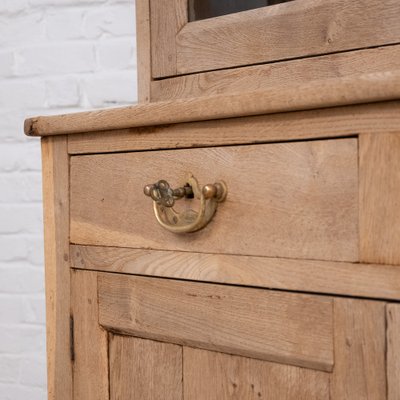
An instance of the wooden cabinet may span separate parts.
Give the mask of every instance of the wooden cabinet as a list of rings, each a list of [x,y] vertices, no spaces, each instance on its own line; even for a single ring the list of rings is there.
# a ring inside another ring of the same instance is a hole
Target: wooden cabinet
[[[254,399],[264,398],[294,399],[386,399],[385,352],[386,341],[385,302],[281,292],[248,288],[82,271],[76,270],[72,275],[75,350],[74,387],[75,398],[96,399]]]
[[[30,118],[25,125],[27,135],[42,136],[45,232],[48,366],[49,400],[249,400],[253,399],[400,400],[400,172],[400,97],[398,1],[362,2],[296,0],[188,23],[188,1],[137,1],[141,100],[170,99],[122,108],[58,116]]]

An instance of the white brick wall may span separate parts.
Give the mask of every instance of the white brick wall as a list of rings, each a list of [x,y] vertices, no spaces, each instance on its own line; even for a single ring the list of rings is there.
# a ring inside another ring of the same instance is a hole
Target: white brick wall
[[[44,400],[46,396],[44,282],[42,229],[40,140],[25,138],[23,134],[23,119],[28,116],[80,111],[84,109],[129,104],[136,102],[136,61],[134,0],[0,0],[0,400]]]

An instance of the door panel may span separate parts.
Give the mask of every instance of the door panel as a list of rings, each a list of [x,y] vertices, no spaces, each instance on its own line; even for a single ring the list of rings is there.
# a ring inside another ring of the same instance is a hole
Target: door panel
[[[329,373],[241,357],[185,347],[183,351],[184,367],[184,400],[245,400],[275,399],[284,400],[329,400]]]
[[[99,276],[98,296],[100,324],[108,329],[132,335],[174,343],[246,356],[328,371],[332,370],[333,354],[332,299],[323,297],[209,284],[204,284],[161,279],[105,274]]]
[[[140,278],[147,282],[158,282],[145,290],[126,275],[72,270],[72,314],[74,322],[74,400],[183,400],[247,400],[255,399],[314,400],[386,400],[386,310],[389,315],[388,345],[390,351],[398,351],[395,330],[398,311],[391,306],[387,311],[384,302],[297,294],[256,289],[242,289],[230,286],[180,282],[178,291],[177,281],[166,279]],[[285,312],[286,296],[294,296],[301,302],[306,298],[318,304],[321,298],[329,305],[333,327],[329,334],[333,348],[332,371],[327,372],[290,365],[290,360],[281,359],[278,363],[247,357],[227,354],[201,349],[202,345],[188,339],[197,325],[199,312],[209,316],[204,320],[203,335],[212,342],[234,337],[240,338],[234,345],[240,347],[240,342],[246,342],[243,332],[258,345],[268,347],[268,340],[279,345],[279,337],[267,331],[252,333],[257,328],[252,319],[252,312],[267,326],[278,319],[287,323],[279,328],[280,334],[306,344],[308,332],[304,331],[304,324],[310,325],[310,330],[319,330],[318,318],[324,307],[311,311],[306,300],[304,313],[292,304],[290,314]],[[150,337],[158,319],[160,329],[166,328],[165,321],[173,322],[170,327],[182,338],[182,345],[168,343],[168,337],[158,337],[158,341],[138,338],[142,336]],[[115,304],[109,309],[118,325],[102,327],[104,309],[105,293]],[[396,399],[396,355],[388,360],[392,399]],[[234,317],[242,313],[231,290],[236,292],[249,316],[247,320]],[[140,332],[123,328],[133,321],[141,326]],[[192,320],[183,312],[192,301]],[[155,312],[157,317],[154,322],[147,325],[147,316]],[[156,301],[165,302],[164,317]],[[226,331],[220,331],[218,320],[223,321]],[[166,294],[175,296],[175,306]],[[122,336],[121,332],[130,333],[131,337]],[[231,323],[227,317],[227,309],[230,313]],[[128,299],[123,305],[120,298]],[[179,292],[188,299],[183,300]],[[272,307],[281,304],[280,309]],[[198,287],[195,292],[191,285]],[[264,308],[266,303],[273,306]]]
[[[110,400],[178,400],[182,399],[182,347],[176,345],[147,340],[138,338],[114,335],[110,334],[109,348],[110,366]]]

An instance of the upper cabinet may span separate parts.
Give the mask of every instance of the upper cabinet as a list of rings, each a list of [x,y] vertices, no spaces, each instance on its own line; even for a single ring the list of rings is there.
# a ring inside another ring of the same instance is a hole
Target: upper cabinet
[[[189,0],[189,22],[235,13],[277,4],[294,0]]]
[[[366,0],[360,1],[338,0],[162,0],[150,0],[151,76],[152,80],[168,77],[233,68],[349,51],[400,43],[400,0]]]

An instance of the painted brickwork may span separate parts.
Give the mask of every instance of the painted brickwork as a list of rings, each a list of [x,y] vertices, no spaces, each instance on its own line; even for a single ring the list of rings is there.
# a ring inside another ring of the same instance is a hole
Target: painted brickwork
[[[23,136],[23,119],[28,116],[80,111],[86,109],[128,104],[136,102],[136,61],[134,0],[0,0],[0,400],[46,400],[44,280],[41,190],[41,176],[40,147],[38,139],[28,139]]]

